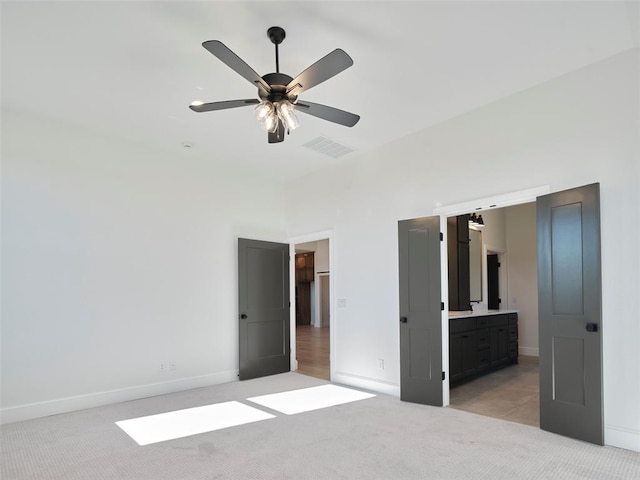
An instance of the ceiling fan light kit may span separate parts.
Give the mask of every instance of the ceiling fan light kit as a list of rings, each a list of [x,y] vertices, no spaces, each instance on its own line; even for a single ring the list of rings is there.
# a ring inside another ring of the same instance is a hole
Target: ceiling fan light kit
[[[189,106],[193,111],[200,112],[214,111],[251,105],[257,105],[254,110],[255,117],[268,135],[268,143],[278,143],[284,141],[284,132],[289,133],[297,128],[299,124],[295,110],[341,125],[352,127],[361,119],[355,114],[324,105],[298,100],[299,94],[329,79],[353,65],[353,61],[342,49],[336,49],[316,62],[294,78],[279,72],[279,55],[278,46],[286,38],[286,32],[280,27],[272,27],[267,30],[267,35],[275,46],[276,72],[260,76],[239,57],[221,42],[214,40],[203,42],[203,47],[236,72],[258,88],[258,99],[234,100],[208,103],[194,102]]]
[[[276,132],[279,120],[283,123],[287,133],[297,128],[299,124],[297,117],[295,114],[293,105],[286,99],[273,103],[268,100],[264,100],[254,109],[256,118],[267,132],[272,133]]]

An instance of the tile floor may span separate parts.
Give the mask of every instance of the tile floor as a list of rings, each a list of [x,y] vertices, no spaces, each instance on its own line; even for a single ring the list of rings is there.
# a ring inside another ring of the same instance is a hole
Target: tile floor
[[[539,427],[539,365],[537,357],[519,356],[519,364],[510,366],[453,388],[450,391],[450,407],[457,409],[528,425]]]

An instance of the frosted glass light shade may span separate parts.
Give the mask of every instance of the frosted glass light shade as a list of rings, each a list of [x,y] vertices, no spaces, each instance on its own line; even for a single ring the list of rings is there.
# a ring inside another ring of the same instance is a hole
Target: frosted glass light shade
[[[275,133],[277,129],[278,125],[278,118],[274,104],[267,100],[264,100],[259,104],[255,107],[254,111],[256,118],[260,123],[264,130],[270,133]]]
[[[254,110],[255,116],[258,121],[263,122],[265,118],[274,112],[274,107],[272,103],[267,100],[264,100],[256,106]]]
[[[293,105],[287,100],[282,100],[276,104],[276,109],[278,116],[283,123],[286,129],[290,131],[296,129],[299,125],[297,117],[295,113]]]
[[[265,118],[262,123],[263,128],[268,132],[270,133],[274,133],[277,131],[278,125],[278,116],[274,113],[273,112],[268,115]]]

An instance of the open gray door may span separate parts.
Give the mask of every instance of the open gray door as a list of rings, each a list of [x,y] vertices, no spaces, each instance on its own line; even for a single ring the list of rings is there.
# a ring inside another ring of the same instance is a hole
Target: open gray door
[[[400,327],[400,344],[401,400],[430,405],[443,406],[442,389],[442,345],[441,300],[440,231],[440,220],[438,216],[398,221],[399,259]]]
[[[285,244],[244,239],[240,238],[238,242],[239,320],[239,376],[241,380],[259,377],[290,371],[289,263],[289,246]]]
[[[599,184],[593,184],[537,198],[537,232],[539,311],[540,383],[540,425],[542,429],[570,437],[602,445],[603,440],[602,367],[602,340]]]

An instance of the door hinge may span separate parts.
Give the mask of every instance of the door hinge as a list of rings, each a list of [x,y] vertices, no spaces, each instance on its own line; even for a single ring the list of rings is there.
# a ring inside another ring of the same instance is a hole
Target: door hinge
[[[441,302],[441,311],[444,311],[445,310],[445,306],[444,302]]]
[[[498,302],[499,304],[503,302],[502,301],[499,297]]]
[[[440,240],[441,241],[443,241],[443,232],[439,232]]]
[[[499,268],[501,267],[501,263],[499,261],[497,264],[498,269]]]
[[[444,371],[442,373],[442,380],[444,381],[446,379],[446,375]]]

